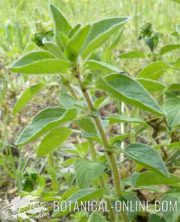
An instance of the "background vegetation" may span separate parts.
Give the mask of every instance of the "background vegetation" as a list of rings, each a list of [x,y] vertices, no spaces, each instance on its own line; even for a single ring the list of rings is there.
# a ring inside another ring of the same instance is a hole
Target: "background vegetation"
[[[179,42],[180,22],[179,14],[180,6],[177,1],[165,0],[113,0],[109,1],[105,0],[54,0],[50,1],[46,0],[1,0],[0,3],[0,100],[0,176],[0,206],[21,193],[33,191],[40,192],[38,189],[43,183],[43,179],[37,182],[35,177],[42,172],[46,175],[47,183],[49,179],[47,175],[51,175],[51,180],[54,176],[54,190],[56,190],[56,180],[61,179],[63,186],[62,190],[72,183],[71,167],[67,173],[64,169],[71,163],[63,162],[68,156],[67,152],[64,157],[57,155],[52,161],[51,166],[55,163],[59,163],[53,167],[53,172],[42,171],[48,160],[46,159],[37,158],[34,150],[36,146],[32,143],[25,146],[25,148],[20,150],[14,144],[17,137],[24,127],[38,111],[45,107],[59,104],[61,88],[55,85],[60,81],[57,77],[51,77],[47,76],[39,78],[38,76],[24,76],[17,74],[12,74],[7,67],[16,59],[23,54],[31,49],[36,49],[34,36],[40,29],[45,30],[52,30],[52,21],[49,10],[49,4],[52,3],[62,10],[72,24],[81,23],[89,23],[106,17],[121,16],[131,16],[131,20],[119,35],[117,43],[116,38],[106,43],[105,48],[101,55],[102,60],[106,62],[119,67],[134,77],[141,68],[157,59],[159,49],[166,44],[175,44]],[[31,102],[19,113],[13,114],[13,108],[19,95],[32,84],[42,82],[51,82],[46,89],[33,98]],[[148,23],[152,23],[153,32],[158,32],[158,45],[152,54],[145,42],[139,38],[143,26]],[[180,78],[177,70],[173,71],[166,71],[161,80],[162,84],[168,85],[179,82]],[[121,54],[133,50],[141,50],[146,54],[146,58],[133,60],[123,59],[117,59]],[[171,155],[172,159],[168,159],[172,164],[173,172],[179,176],[179,165],[178,152],[169,154],[165,149],[163,155]],[[164,57],[166,61],[176,62],[180,52],[176,51],[171,54]],[[141,140],[146,142],[151,143],[153,139],[148,139],[151,130],[146,133]],[[104,112],[113,112],[113,105],[105,107]],[[179,134],[175,134],[175,141],[179,141]],[[53,175],[54,172],[58,172],[58,175]],[[64,174],[66,178],[64,183]],[[166,141],[166,137],[162,142]]]

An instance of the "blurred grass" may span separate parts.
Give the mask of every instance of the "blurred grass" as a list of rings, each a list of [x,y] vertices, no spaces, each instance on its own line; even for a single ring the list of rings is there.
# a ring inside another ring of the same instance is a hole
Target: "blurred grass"
[[[164,42],[168,41],[166,34],[173,32],[177,24],[180,23],[180,18],[178,18],[178,14],[180,7],[180,5],[170,0],[113,0],[109,1],[105,0],[30,0],[32,1],[24,0],[0,0],[0,38],[1,40],[0,45],[3,51],[9,52],[10,56],[17,52],[21,51],[26,45],[31,35],[35,19],[34,12],[37,7],[43,16],[42,20],[46,22],[50,21],[49,4],[53,3],[65,13],[72,24],[79,22],[90,22],[104,17],[119,16],[131,16],[132,18],[127,27],[128,37],[128,47],[132,46],[137,37],[140,27],[146,22],[152,23],[155,29],[165,34]]]

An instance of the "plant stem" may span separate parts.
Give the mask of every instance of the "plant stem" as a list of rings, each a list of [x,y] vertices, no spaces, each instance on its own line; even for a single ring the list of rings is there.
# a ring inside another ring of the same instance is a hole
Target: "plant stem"
[[[97,161],[96,150],[95,150],[93,141],[90,139],[89,138],[90,151],[90,155],[91,153],[92,160]],[[108,198],[107,201],[107,205],[109,210],[109,214],[111,221],[115,221],[115,216],[116,218],[114,210],[112,208],[111,202]],[[99,180],[100,185],[106,192],[107,190],[105,184],[105,182],[103,176],[101,176]]]
[[[89,140],[90,150],[90,154],[92,158],[92,160],[97,161],[96,150],[95,150],[93,141],[89,139],[88,142]],[[63,82],[65,82],[65,84],[71,95],[76,99],[78,99],[78,95],[77,97],[76,93],[70,83],[63,78]],[[112,207],[111,202],[110,200],[107,200],[107,203],[109,211],[109,216],[111,221],[115,221],[115,213]],[[102,177],[100,177],[99,183],[100,181],[100,186],[105,190],[107,190],[105,184],[104,178]]]
[[[94,116],[94,120],[96,124],[98,130],[100,134],[105,150],[105,152],[109,161],[111,167],[113,179],[113,182],[115,189],[116,194],[118,197],[122,196],[122,192],[120,184],[120,178],[118,170],[118,167],[113,153],[110,149],[111,146],[108,139],[103,127],[100,119],[99,116]],[[83,87],[83,84],[80,73],[77,67],[73,69],[73,71],[76,78],[77,78],[79,85],[80,88],[83,94],[85,99],[89,110],[92,114],[94,110],[95,112],[95,108],[93,104],[92,100],[88,91],[87,88]],[[122,211],[122,216],[124,221],[128,221],[128,219],[126,213]]]

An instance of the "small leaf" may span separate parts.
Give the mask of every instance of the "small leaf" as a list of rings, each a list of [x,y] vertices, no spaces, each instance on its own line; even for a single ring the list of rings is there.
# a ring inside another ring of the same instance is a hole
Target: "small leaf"
[[[55,29],[56,32],[61,32],[65,34],[68,34],[72,28],[70,24],[69,24],[67,20],[61,11],[58,9],[52,4],[51,3],[50,7],[52,15],[54,21]]]
[[[96,49],[106,42],[110,37],[111,36],[117,32],[121,26],[127,22],[129,18],[127,17],[122,18],[118,17],[114,18],[110,18],[103,20],[100,21],[93,24],[89,35],[86,41],[85,45],[85,49],[83,53],[83,57],[86,57]]]
[[[178,95],[170,94],[167,93],[166,96],[166,100],[164,105],[163,108],[166,115],[167,122],[170,128],[171,128],[175,127],[180,126],[180,97]]]
[[[24,91],[18,99],[13,109],[13,114],[15,114],[23,109],[30,100],[41,90],[44,85],[45,84],[40,83],[38,84],[36,84],[31,86]]]
[[[103,191],[102,189],[96,190],[98,189],[92,188],[84,188],[86,189],[81,189],[68,198],[67,201],[68,202],[71,204],[82,201],[92,200],[97,198],[102,197]]]
[[[129,146],[125,148],[125,152],[124,150],[126,156],[143,165],[146,167],[161,173],[161,174],[168,175],[168,171],[159,153],[155,150],[145,144],[137,143],[133,143],[135,144],[130,144]]]
[[[73,61],[77,59],[77,58],[82,52],[83,47],[89,33],[91,27],[92,26],[88,25],[84,27],[83,27],[75,33],[71,39],[70,38],[69,42],[67,46],[66,53],[69,59]]]
[[[60,103],[65,109],[69,109],[75,106],[83,106],[80,101],[78,101],[68,94],[64,92],[62,93],[60,93],[60,98],[59,96]]]
[[[69,209],[73,209],[73,206],[77,205],[78,203],[80,207],[80,204],[86,201],[94,200],[100,198],[102,198],[104,191],[102,189],[88,188],[84,188],[86,189],[81,189],[76,192],[69,197],[65,200],[67,204],[66,205],[68,206],[66,211],[59,211],[52,216],[61,216],[66,214],[71,210]]]
[[[159,77],[161,77],[164,73],[166,71],[171,68],[170,67],[167,63],[166,63],[162,61],[157,61],[155,62],[154,62],[150,64],[149,64],[142,69],[138,74],[138,78],[145,78],[155,80],[159,79]]]
[[[78,24],[74,26],[70,32],[68,36],[70,38],[81,28],[81,24]]]
[[[76,109],[65,110],[59,107],[49,107],[51,108],[47,108],[39,112],[33,119],[30,125],[27,126],[22,132],[18,138],[15,144],[18,145],[23,145],[33,140],[34,140],[53,128],[58,126],[63,123],[68,122],[72,120],[76,117]]]
[[[171,52],[180,48],[180,44],[171,44],[163,46],[160,50],[160,54],[163,55],[167,53]]]
[[[165,185],[178,186],[176,185],[180,184],[180,179],[177,177],[173,175],[169,175],[167,176],[154,172],[146,171],[147,172],[139,173],[138,174],[135,181],[135,186],[138,187],[144,186],[159,185]],[[153,181],[152,179],[153,177]]]
[[[103,75],[111,73],[121,73],[122,71],[117,67],[106,63],[101,61],[92,60],[88,60],[86,63],[87,68],[93,71],[97,71],[97,73],[98,75],[100,71]]]
[[[42,48],[46,50],[53,55],[54,55],[54,57],[61,59],[65,59],[65,55],[64,57],[62,50],[55,44],[51,42],[47,42],[43,44]]]
[[[104,173],[105,168],[104,164],[98,162],[88,161],[90,160],[79,159],[81,160],[77,160],[75,164],[75,170],[77,181],[78,184],[80,188],[84,188],[88,187]]]
[[[82,129],[85,136],[85,137],[90,138],[98,138],[99,135],[96,127],[94,123],[91,118],[87,117],[82,117],[84,118],[79,119],[76,121],[78,126]]]
[[[133,50],[135,51],[132,51],[126,52],[120,55],[119,57],[122,59],[134,59],[145,58],[145,54],[141,51]]]
[[[110,115],[106,118],[108,119],[110,124],[118,123],[122,122],[137,123],[142,124],[146,124],[143,120],[137,117],[125,116],[123,115],[114,114]]]
[[[93,212],[90,217],[88,221],[89,222],[107,222],[107,220],[101,215],[96,212]]]
[[[156,114],[161,115],[163,114],[161,109],[157,102],[156,102],[150,94],[146,91],[142,85],[132,78],[129,78],[131,77],[124,75],[115,74],[105,77],[104,79],[102,78],[99,79],[96,84],[97,88],[101,89],[107,92],[112,96],[117,99],[119,99],[125,102],[135,106],[144,110],[152,112]]]
[[[164,91],[163,90],[165,89],[165,85],[164,85],[161,83],[157,81],[149,79],[142,78],[138,78],[137,81],[141,83],[144,87],[145,88],[150,92]]]
[[[65,127],[59,127],[52,130],[44,137],[39,146],[37,151],[37,155],[40,156],[45,156],[47,155],[55,149],[61,146],[71,134],[71,130]]]

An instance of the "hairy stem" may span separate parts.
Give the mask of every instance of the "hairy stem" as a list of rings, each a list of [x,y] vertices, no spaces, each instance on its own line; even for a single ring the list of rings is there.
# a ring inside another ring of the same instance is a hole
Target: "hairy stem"
[[[63,82],[65,83],[66,87],[72,96],[76,99],[78,99],[78,95],[77,97],[76,93],[70,83],[63,78]],[[90,151],[90,153],[92,160],[97,161],[96,150],[95,150],[93,141],[89,139]],[[115,221],[115,213],[112,207],[111,202],[110,200],[107,200],[107,203],[109,211],[109,216],[111,221]],[[100,177],[99,182],[101,187],[105,190],[106,190],[105,182],[103,177]]]
[[[103,145],[104,145],[105,152],[109,161],[112,172],[113,179],[113,183],[115,188],[116,195],[119,197],[122,196],[122,192],[120,184],[120,178],[118,170],[118,167],[114,156],[113,151],[110,150],[110,146],[111,147],[107,136],[103,127],[99,116],[94,116],[94,120],[101,137]],[[77,67],[73,71],[76,78],[77,78],[79,85],[80,88],[83,94],[85,99],[89,110],[92,114],[94,110],[95,112],[95,108],[93,104],[92,100],[88,91],[87,88],[83,87],[83,84],[80,73]],[[122,211],[122,216],[124,221],[128,221],[126,213]]]

